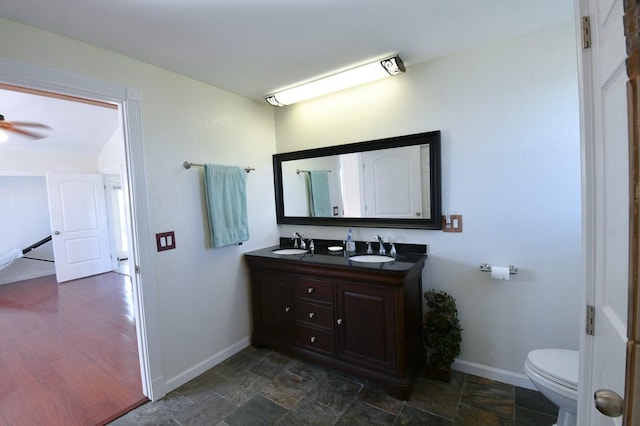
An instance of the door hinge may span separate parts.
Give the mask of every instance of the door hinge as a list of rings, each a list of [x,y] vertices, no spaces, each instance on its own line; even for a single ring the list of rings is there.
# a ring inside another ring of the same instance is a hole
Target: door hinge
[[[135,268],[134,269],[136,274],[140,274],[141,270],[140,271],[140,267],[139,265],[135,265]]]
[[[595,306],[591,305],[587,305],[586,314],[586,334],[592,336],[594,335],[595,323]]]
[[[591,35],[590,20],[589,16],[583,16],[581,19],[581,29],[582,47],[583,49],[590,48],[592,43],[591,39]]]

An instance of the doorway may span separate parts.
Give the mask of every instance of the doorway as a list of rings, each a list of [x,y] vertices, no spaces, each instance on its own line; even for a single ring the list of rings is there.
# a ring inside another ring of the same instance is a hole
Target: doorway
[[[142,393],[135,317],[133,313],[132,282],[137,277],[108,273],[116,268],[118,258],[128,258],[129,201],[122,184],[127,175],[101,173],[116,169],[124,170],[124,135],[118,117],[118,109],[91,104],[75,105],[76,100],[45,93],[10,92],[2,89],[5,110],[21,120],[38,122],[51,119],[48,110],[53,105],[83,123],[101,119],[107,121],[106,132],[84,134],[84,128],[61,123],[64,142],[54,137],[44,138],[41,147],[33,147],[29,136],[9,134],[9,141],[25,145],[25,150],[40,148],[50,159],[30,163],[27,157],[21,163],[33,172],[1,179],[16,187],[4,189],[14,200],[10,208],[16,212],[4,225],[11,230],[18,247],[27,246],[33,237],[24,234],[32,227],[53,237],[53,241],[35,250],[49,249],[56,271],[45,271],[40,277],[3,285],[0,289],[0,316],[4,339],[13,342],[10,351],[3,351],[3,364],[11,378],[11,395],[20,395],[10,409],[3,403],[4,422],[13,423],[28,418],[40,423],[47,423],[59,418],[75,424],[91,413],[92,422],[104,421],[147,400]],[[35,257],[17,259],[15,268],[37,276]],[[43,409],[30,408],[30,391],[38,395],[35,399],[56,400],[55,406],[47,406],[44,401],[37,405]],[[71,144],[73,138],[94,140],[79,152]],[[40,376],[43,364],[54,364],[57,372]],[[110,402],[94,408],[92,397],[101,393],[101,400]],[[70,136],[64,125],[70,126],[77,135]],[[64,172],[74,168],[81,169],[81,173]],[[92,155],[95,170],[89,170]],[[36,212],[31,212],[33,204],[39,207]],[[56,124],[50,123],[54,134]]]
[[[123,187],[130,200],[131,230],[129,245],[129,259],[132,264],[132,293],[143,394],[152,400],[162,397],[165,393],[162,375],[157,307],[155,297],[155,282],[153,273],[151,240],[150,236],[146,190],[144,179],[144,164],[140,96],[139,92],[132,88],[18,62],[0,58],[0,83],[61,94],[78,98],[110,103],[118,107],[119,115],[124,131],[125,168],[129,179]],[[25,172],[19,163],[15,163],[17,168],[16,173]]]

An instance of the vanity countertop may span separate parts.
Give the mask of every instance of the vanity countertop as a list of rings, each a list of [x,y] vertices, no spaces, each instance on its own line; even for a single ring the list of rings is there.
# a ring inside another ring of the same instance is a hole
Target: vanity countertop
[[[326,266],[350,268],[352,269],[373,270],[387,272],[407,272],[416,267],[421,268],[427,257],[425,253],[403,253],[400,248],[394,261],[384,262],[375,262],[371,263],[354,261],[350,259],[351,256],[367,254],[365,250],[359,250],[349,253],[345,251],[335,252],[328,251],[326,246],[322,244],[316,248],[314,253],[309,252],[301,254],[287,255],[277,254],[272,251],[284,248],[281,244],[245,253],[245,257],[260,258],[278,260],[285,262],[291,262],[300,263],[317,266],[325,265]]]

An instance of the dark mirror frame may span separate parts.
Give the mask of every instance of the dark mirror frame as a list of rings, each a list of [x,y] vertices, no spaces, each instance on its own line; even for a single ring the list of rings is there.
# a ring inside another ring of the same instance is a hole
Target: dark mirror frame
[[[433,131],[423,133],[341,145],[277,154],[273,155],[273,165],[277,224],[291,224],[329,226],[377,227],[392,228],[419,229],[442,229],[441,176],[440,131]],[[282,163],[286,161],[376,150],[381,149],[428,144],[430,148],[430,204],[433,215],[428,219],[361,218],[285,216],[282,168]]]

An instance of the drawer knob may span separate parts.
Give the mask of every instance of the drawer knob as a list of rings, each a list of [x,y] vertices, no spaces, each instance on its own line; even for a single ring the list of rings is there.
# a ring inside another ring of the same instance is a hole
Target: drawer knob
[[[310,312],[309,314],[309,318],[312,319],[314,318],[316,314],[314,312]]]
[[[311,294],[315,292],[315,288],[311,287],[309,287],[308,290],[308,294]]]
[[[310,341],[311,343],[315,343],[316,342],[316,338],[317,337],[314,336],[310,337]]]
[[[291,308],[292,307],[287,306],[286,308],[285,306],[285,312],[290,312]]]
[[[342,324],[343,320],[344,319],[339,318],[341,319],[337,319],[337,324],[340,325]]]

